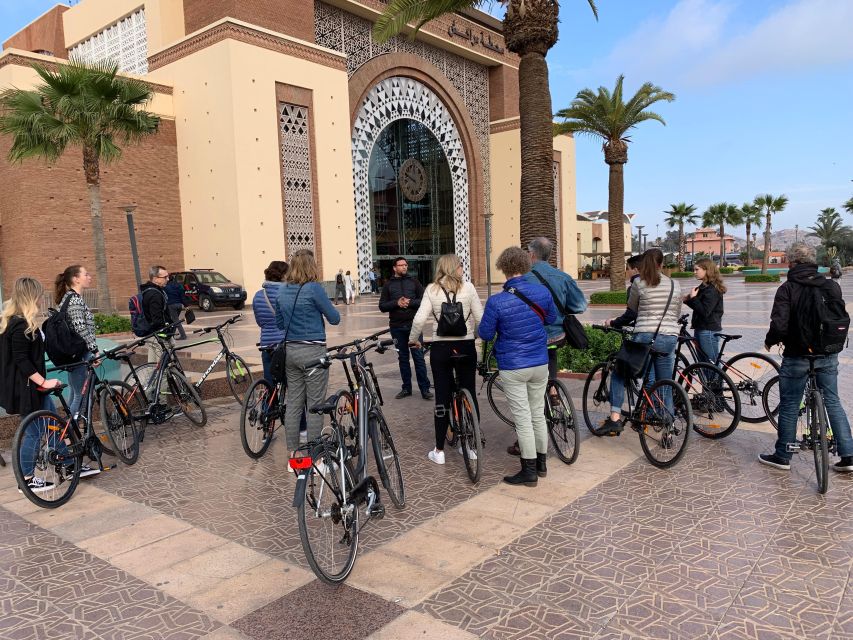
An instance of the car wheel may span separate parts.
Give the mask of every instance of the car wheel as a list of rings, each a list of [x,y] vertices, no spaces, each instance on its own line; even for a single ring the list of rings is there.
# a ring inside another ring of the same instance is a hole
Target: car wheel
[[[235,304],[233,308],[236,310],[241,310],[244,308],[245,304],[245,302],[241,302],[237,304]]]
[[[203,295],[199,299],[199,305],[200,309],[206,312],[209,312],[213,310],[214,306],[212,299],[209,296]]]

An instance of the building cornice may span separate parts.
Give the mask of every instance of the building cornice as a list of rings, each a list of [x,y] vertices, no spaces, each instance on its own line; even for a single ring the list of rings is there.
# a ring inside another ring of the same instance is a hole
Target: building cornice
[[[490,134],[493,134],[520,129],[520,117],[516,117],[490,122]]]
[[[60,65],[68,64],[69,61],[45,56],[14,49],[10,49],[3,52],[0,56],[0,68],[10,65],[26,67],[31,67],[37,65],[41,66],[51,71],[56,71]],[[137,75],[119,74],[120,76],[133,79],[143,83],[147,86],[154,92],[166,95],[173,95],[173,87],[167,85],[151,82]]]
[[[231,18],[225,18],[153,54],[148,57],[149,70],[158,69],[206,48],[225,40],[234,40],[315,63],[335,69],[346,71],[346,55],[271,31],[253,26]]]

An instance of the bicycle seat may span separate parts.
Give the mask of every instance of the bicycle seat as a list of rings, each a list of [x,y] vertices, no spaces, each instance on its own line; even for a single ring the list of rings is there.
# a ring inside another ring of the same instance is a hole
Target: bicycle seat
[[[739,334],[714,333],[715,336],[725,339],[727,341],[741,339],[743,336]]]
[[[334,394],[328,398],[322,403],[314,406],[309,409],[310,413],[319,414],[326,414],[330,415],[334,413],[336,408],[338,398],[338,394]]]

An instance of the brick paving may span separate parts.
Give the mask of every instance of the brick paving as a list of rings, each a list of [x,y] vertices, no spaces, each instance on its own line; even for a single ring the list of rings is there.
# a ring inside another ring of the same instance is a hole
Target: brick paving
[[[797,456],[789,474],[760,467],[754,457],[772,446],[773,435],[768,425],[742,425],[730,437],[715,442],[692,436],[685,458],[673,470],[658,470],[647,463],[632,432],[606,441],[590,436],[583,427],[580,457],[573,466],[551,459],[548,476],[534,489],[504,486],[499,479],[518,464],[503,453],[513,434],[490,413],[483,393],[484,475],[477,487],[469,483],[460,456],[449,450],[444,468],[425,459],[432,440],[431,404],[416,397],[387,403],[387,412],[401,455],[409,502],[364,530],[356,567],[346,586],[334,588],[319,583],[309,571],[300,547],[282,437],[259,462],[245,457],[239,444],[237,405],[224,399],[209,404],[209,424],[201,429],[181,421],[148,430],[139,463],[83,482],[71,502],[58,510],[39,510],[16,491],[10,468],[0,469],[0,638],[384,638],[592,638],[596,639],[801,638],[853,639],[853,526],[848,515],[853,505],[853,478],[832,476],[828,495],[817,496],[810,456]],[[740,352],[760,348],[775,287],[731,281],[724,327],[745,337],[736,343]],[[328,338],[366,334],[384,325],[373,298],[365,296],[359,304],[343,309],[346,319]],[[400,385],[393,354],[374,357],[386,397]],[[237,348],[250,356],[256,331],[247,323],[234,332]],[[616,314],[617,308],[589,310],[582,319],[591,323]],[[850,368],[850,351],[842,354],[842,381]],[[342,372],[333,369],[330,389],[342,385]],[[578,401],[582,383],[571,379],[570,390]],[[845,404],[851,406],[850,386],[841,383]],[[604,282],[583,283],[587,291],[605,288]],[[217,316],[203,316],[200,322],[213,324]]]

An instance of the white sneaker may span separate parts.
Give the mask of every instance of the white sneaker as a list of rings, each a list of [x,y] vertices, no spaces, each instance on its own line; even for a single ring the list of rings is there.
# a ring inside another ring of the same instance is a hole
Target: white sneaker
[[[440,451],[434,449],[428,453],[428,458],[435,463],[441,465],[445,465],[445,455],[444,451]]]
[[[468,458],[471,460],[476,460],[477,456],[475,451],[469,448],[468,449]],[[458,455],[463,455],[462,446],[460,445],[456,451],[460,454]]]

